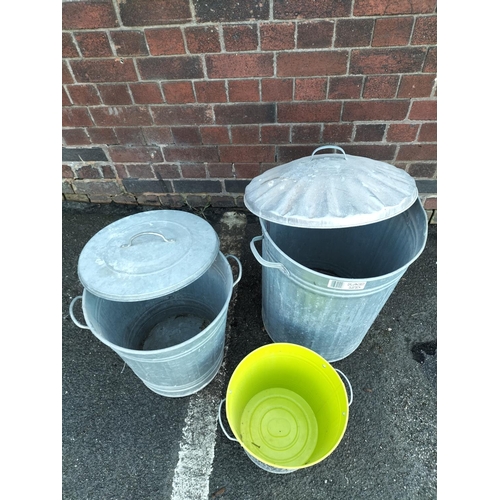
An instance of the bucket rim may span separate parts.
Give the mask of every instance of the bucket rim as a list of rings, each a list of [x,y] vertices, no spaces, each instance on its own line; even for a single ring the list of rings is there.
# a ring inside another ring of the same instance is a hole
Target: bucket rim
[[[115,344],[106,339],[101,335],[96,332],[92,324],[87,317],[85,307],[85,295],[93,292],[84,288],[82,300],[82,307],[85,320],[89,328],[95,337],[116,352],[131,355],[135,355],[139,354],[143,357],[152,356],[162,353],[175,350],[195,342],[206,333],[210,326],[216,323],[222,319],[223,315],[227,314],[229,303],[233,294],[233,283],[230,283],[229,292],[225,302],[220,311],[217,315],[205,329],[201,331],[193,337],[183,342],[162,349],[146,350],[141,350],[126,348]],[[231,277],[233,277],[231,267],[229,263],[220,250],[218,253],[218,257],[224,257],[220,260],[226,268],[226,270]],[[178,356],[184,356],[188,353],[184,351]],[[213,333],[214,335],[217,331],[215,329]],[[95,296],[101,298],[103,297]],[[106,300],[110,299],[102,299]]]
[[[241,445],[245,452],[258,461],[273,469],[284,470],[291,472],[313,466],[324,460],[333,453],[340,444],[346,432],[349,419],[349,407],[347,391],[344,382],[332,364],[315,351],[304,346],[290,342],[272,342],[272,343],[261,346],[248,353],[238,364],[231,376],[226,391],[226,419],[238,443]],[[345,407],[345,422],[341,432],[335,445],[323,456],[306,464],[289,466],[279,465],[270,462],[262,457],[256,455],[240,438],[239,433],[235,431],[228,416],[228,403],[230,402],[232,393],[230,392],[231,384],[234,375],[243,363],[260,351],[278,349],[285,347],[293,346],[298,351],[302,351],[307,352],[311,355],[329,366],[333,374],[340,382],[346,402]]]

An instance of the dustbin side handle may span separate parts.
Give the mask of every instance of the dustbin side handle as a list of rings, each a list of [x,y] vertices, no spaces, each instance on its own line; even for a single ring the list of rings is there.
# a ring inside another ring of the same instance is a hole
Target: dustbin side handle
[[[77,300],[82,299],[82,298],[81,294],[80,296],[76,296],[71,302],[69,308],[69,313],[71,318],[75,324],[77,326],[83,329],[90,329],[90,327],[79,322],[74,315],[73,311],[74,305],[75,304]]]
[[[226,399],[227,398],[222,399],[219,405],[218,418],[220,426],[227,438],[232,441],[238,441],[237,439],[229,435],[224,426],[222,420],[221,411],[223,403],[227,400]]]
[[[242,274],[242,265],[239,259],[235,256],[231,254],[229,254],[225,255],[226,259],[230,258],[229,257],[233,258],[236,262],[238,266],[239,270],[238,277],[237,275],[236,281],[235,279],[233,283],[233,287],[241,280]]]
[[[345,151],[341,148],[337,146],[333,145],[329,145],[325,146],[322,146],[315,149],[311,155],[311,159],[318,151],[326,149],[332,149],[339,150],[344,156],[344,158],[347,162],[347,159]]]
[[[260,255],[255,246],[255,242],[263,240],[264,236],[263,235],[257,236],[252,239],[250,243],[250,247],[253,254],[256,259],[261,265],[266,267],[278,269],[286,275],[289,276],[289,271],[284,265],[280,263],[270,262],[266,260]]]

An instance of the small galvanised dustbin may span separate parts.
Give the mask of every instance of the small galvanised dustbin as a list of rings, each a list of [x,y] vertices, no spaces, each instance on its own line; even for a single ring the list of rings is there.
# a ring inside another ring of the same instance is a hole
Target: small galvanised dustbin
[[[78,265],[79,278],[84,287],[83,295],[74,298],[70,306],[70,315],[78,327],[90,329],[97,338],[119,355],[149,389],[163,396],[178,397],[189,395],[201,390],[215,377],[223,361],[227,314],[233,288],[241,277],[241,264],[235,256],[222,254],[219,250],[219,241],[216,233],[208,222],[197,216],[186,212],[171,210],[158,210],[132,215],[110,224],[97,233],[85,246],[80,255]],[[80,323],[75,317],[73,310],[75,302],[81,298],[85,324]],[[239,275],[235,281],[227,257],[232,257],[239,265]]]
[[[362,157],[348,155],[338,146],[324,146],[316,149],[311,155],[271,169],[253,179],[246,188],[244,202],[248,209],[260,218],[262,235],[253,239],[250,246],[255,257],[262,266],[262,318],[266,330],[273,341],[294,343],[309,348],[331,362],[345,358],[358,347],[407,268],[423,251],[427,238],[427,217],[420,201],[414,179],[404,171],[386,163]],[[342,154],[315,154],[322,149],[336,149]],[[255,243],[262,240],[262,256],[257,250]]]

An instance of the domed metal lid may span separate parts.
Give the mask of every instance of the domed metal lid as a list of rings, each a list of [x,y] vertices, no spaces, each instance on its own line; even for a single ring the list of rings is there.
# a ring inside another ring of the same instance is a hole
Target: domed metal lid
[[[204,274],[214,262],[219,250],[219,242],[217,234],[209,223],[200,217],[186,212],[173,210],[158,210],[131,215],[108,225],[91,238],[81,252],[78,263],[78,273],[80,281],[86,289],[95,295],[110,300],[129,302],[150,299],[169,294],[186,286]]]
[[[340,228],[364,225],[388,219],[401,213],[411,206],[418,197],[418,191],[414,179],[404,171],[387,163],[363,157],[348,155],[339,146],[323,146],[316,149],[311,155],[271,169],[254,178],[246,188],[244,202],[247,208],[260,218],[284,225],[306,228]],[[338,149],[342,154],[315,154],[322,149]]]

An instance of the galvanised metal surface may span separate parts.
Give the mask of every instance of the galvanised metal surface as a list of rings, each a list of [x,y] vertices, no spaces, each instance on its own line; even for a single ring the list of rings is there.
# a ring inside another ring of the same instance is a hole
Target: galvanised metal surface
[[[359,346],[373,322],[410,264],[415,261],[424,249],[427,237],[427,218],[418,198],[409,209],[395,217],[376,223],[356,227],[325,230],[296,228],[260,219],[263,235],[252,240],[251,247],[255,257],[262,264],[262,319],[267,332],[273,341],[294,343],[310,348],[331,362],[345,358]],[[258,252],[254,243],[262,239],[262,257]]]
[[[166,397],[180,397],[192,394],[202,389],[215,377],[223,360],[227,314],[233,287],[241,278],[241,264],[237,258],[231,255],[236,261],[240,270],[239,275],[234,281],[231,266],[220,251],[211,267],[196,281],[176,292],[155,299],[132,302],[111,301],[97,296],[85,288],[82,299],[82,307],[87,326],[98,339],[112,349],[152,391]],[[165,348],[145,350],[150,335],[162,323],[169,323],[168,331],[160,331],[160,339],[153,339],[153,346],[164,341]],[[86,327],[76,321],[72,311],[77,297],[71,302],[70,313],[77,326]],[[200,328],[192,329],[197,320]]]

